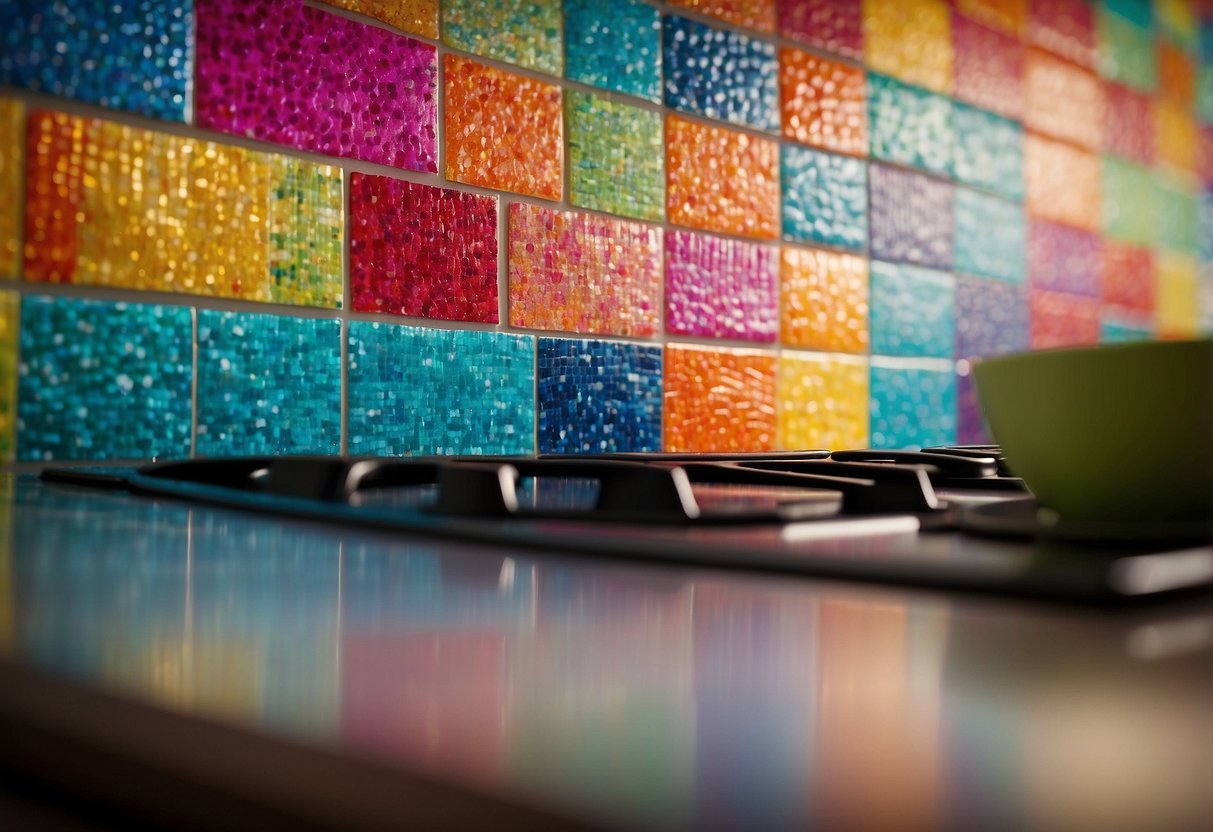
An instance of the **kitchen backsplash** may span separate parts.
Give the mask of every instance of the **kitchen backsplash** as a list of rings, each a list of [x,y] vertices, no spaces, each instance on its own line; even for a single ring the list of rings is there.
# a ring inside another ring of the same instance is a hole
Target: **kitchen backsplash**
[[[630,0],[59,0],[0,0],[0,463],[277,453],[405,454],[755,450],[812,447],[900,447],[985,439],[969,375],[974,360],[1015,350],[1209,332],[1213,319],[1213,4],[1175,0],[689,0],[659,4]]]

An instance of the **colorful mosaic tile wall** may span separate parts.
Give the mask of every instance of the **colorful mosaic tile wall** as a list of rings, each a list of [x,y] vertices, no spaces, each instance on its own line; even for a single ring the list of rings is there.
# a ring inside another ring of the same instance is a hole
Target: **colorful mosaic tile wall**
[[[1001,353],[1105,341],[1192,336],[1213,330],[1213,5],[1199,0],[496,0],[113,0],[64,3],[0,0],[0,462],[300,453],[556,453],[916,446],[986,439],[970,378],[973,362]]]

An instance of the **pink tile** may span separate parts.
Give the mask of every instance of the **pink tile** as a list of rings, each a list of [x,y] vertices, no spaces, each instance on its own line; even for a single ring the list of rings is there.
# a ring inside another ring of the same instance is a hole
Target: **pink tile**
[[[1024,49],[1019,40],[1000,31],[990,28],[957,13],[952,16],[952,33],[954,53],[954,74],[955,94],[958,99],[1014,119],[1021,119],[1023,112],[1023,91]]]
[[[670,231],[666,238],[666,290],[667,330],[674,334],[712,338],[729,338],[765,342],[775,341],[778,330],[779,306],[779,251],[773,247],[686,231]]]

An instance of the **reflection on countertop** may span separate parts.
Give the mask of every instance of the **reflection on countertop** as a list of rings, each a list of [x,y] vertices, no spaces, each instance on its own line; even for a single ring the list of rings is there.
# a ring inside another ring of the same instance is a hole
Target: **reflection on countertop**
[[[279,520],[127,495],[45,486],[30,478],[0,478],[0,650],[12,660],[163,707],[388,762],[616,827],[663,829],[995,829],[1183,829],[1213,827],[1208,791],[1213,774],[1213,613],[1206,598],[1129,610],[1097,610],[715,570],[661,567],[591,558],[497,550]]]

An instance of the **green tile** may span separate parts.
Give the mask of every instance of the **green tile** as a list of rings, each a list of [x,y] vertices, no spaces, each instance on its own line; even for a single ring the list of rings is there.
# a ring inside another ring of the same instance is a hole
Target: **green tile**
[[[1141,91],[1151,92],[1157,87],[1157,72],[1154,37],[1150,31],[1117,14],[1101,9],[1098,15],[1097,33],[1099,52],[1099,69],[1105,77],[1118,81]]]
[[[570,200],[576,206],[659,222],[664,218],[665,194],[664,149],[661,114],[581,92],[567,91],[565,97],[566,121],[569,133]]]
[[[1153,245],[1155,230],[1156,189],[1154,177],[1148,169],[1113,156],[1104,156],[1103,161],[1102,186],[1103,206],[1103,231],[1111,238],[1141,246]]]
[[[563,72],[562,0],[443,0],[441,7],[442,40],[447,45],[483,56],[558,76]]]
[[[1157,244],[1161,248],[1174,252],[1194,255],[1198,253],[1199,204],[1195,193],[1177,182],[1162,180],[1156,184],[1157,202]]]

